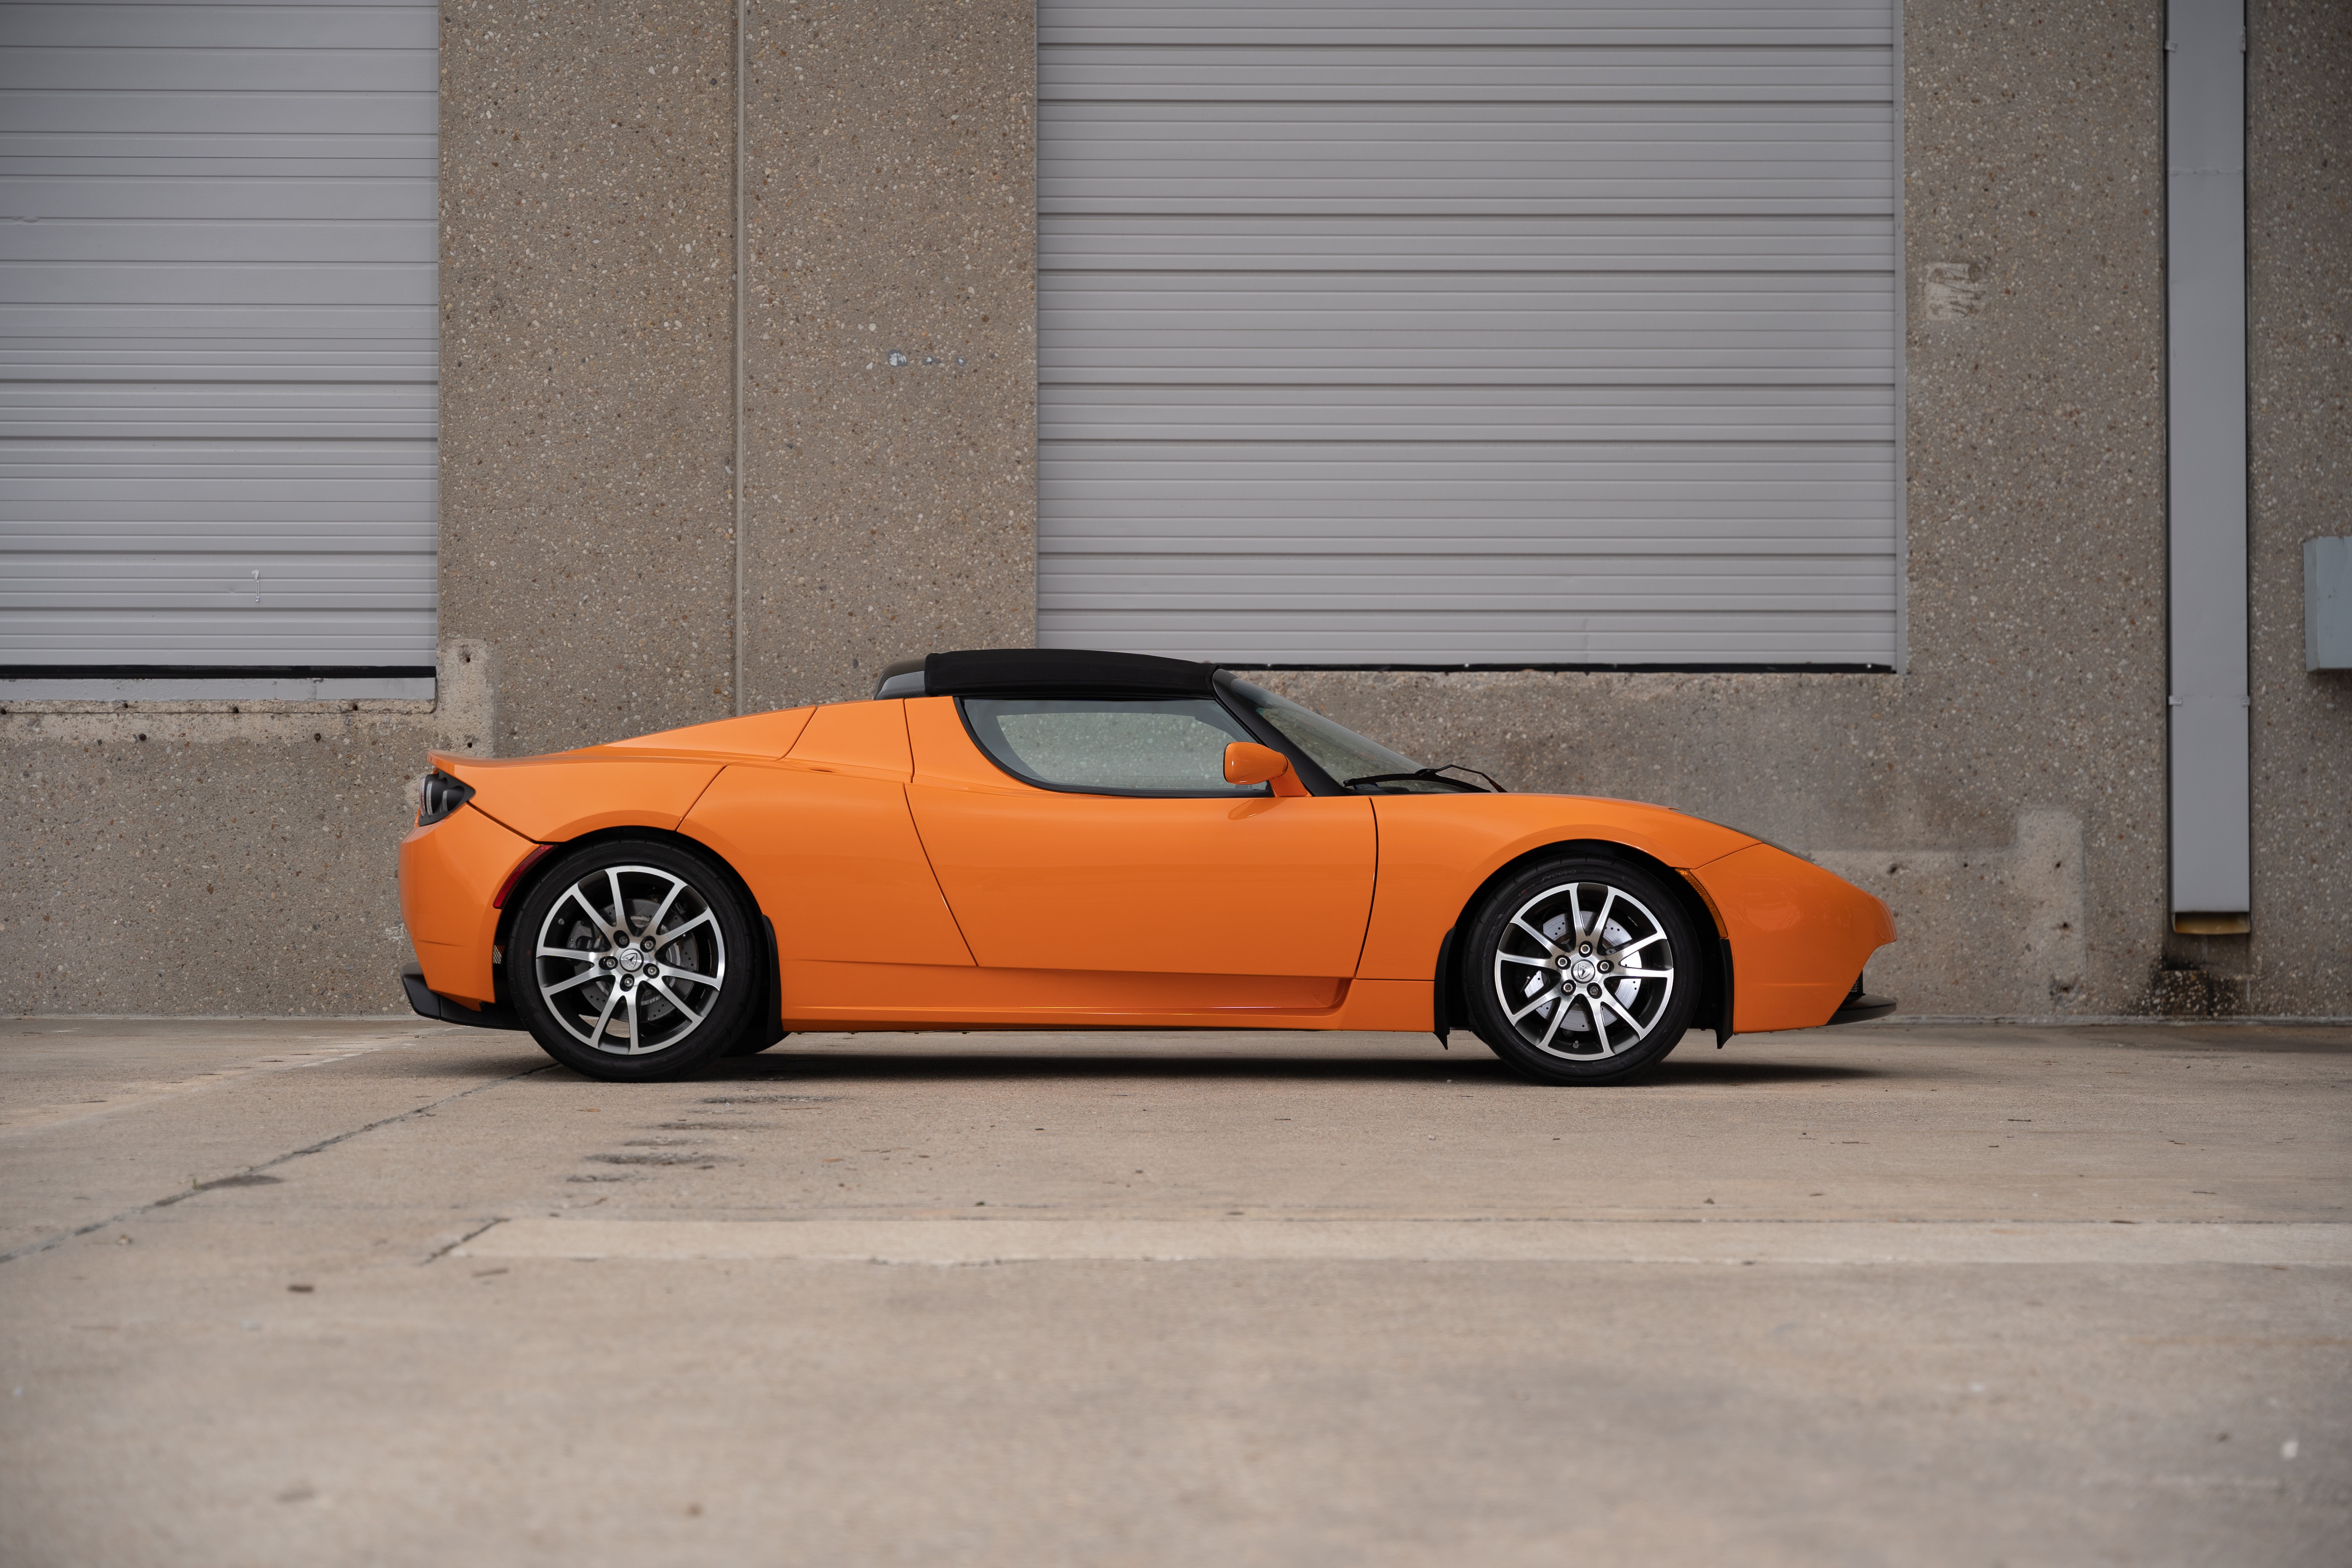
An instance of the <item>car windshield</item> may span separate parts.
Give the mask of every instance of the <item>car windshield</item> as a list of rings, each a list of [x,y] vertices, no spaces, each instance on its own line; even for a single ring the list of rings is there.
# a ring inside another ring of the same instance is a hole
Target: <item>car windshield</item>
[[[1443,777],[1395,777],[1426,772],[1423,764],[1358,734],[1322,715],[1244,680],[1233,680],[1232,691],[1343,786],[1352,780],[1368,781],[1351,786],[1360,793],[1446,793],[1478,792],[1479,785]]]

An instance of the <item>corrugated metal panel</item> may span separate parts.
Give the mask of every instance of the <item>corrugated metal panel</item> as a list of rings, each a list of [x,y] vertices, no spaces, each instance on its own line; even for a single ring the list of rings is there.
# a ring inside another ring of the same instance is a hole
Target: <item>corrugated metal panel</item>
[[[437,7],[395,0],[376,5],[13,5],[0,10],[0,666],[41,669],[100,667],[429,669],[435,661],[437,370]]]
[[[1897,157],[1893,5],[1447,5],[1418,0],[1192,5],[1045,0],[1040,8],[1040,641],[1275,664],[1894,664],[1899,658]]]

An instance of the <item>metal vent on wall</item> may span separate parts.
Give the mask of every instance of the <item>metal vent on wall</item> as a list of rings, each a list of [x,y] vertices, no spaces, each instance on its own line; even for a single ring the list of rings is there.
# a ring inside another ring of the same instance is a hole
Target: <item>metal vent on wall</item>
[[[436,644],[438,9],[410,2],[371,5],[10,5],[0,15],[0,663],[20,692],[26,678],[173,676],[171,695],[195,694],[207,676],[263,695],[314,693],[327,676],[336,695],[430,693]],[[73,681],[38,682],[76,696]]]
[[[1039,642],[1278,665],[1630,665],[1894,667],[1900,659],[1899,330],[1895,20],[1891,4],[1481,6],[1384,0],[1230,5],[1041,0],[1039,161]]]

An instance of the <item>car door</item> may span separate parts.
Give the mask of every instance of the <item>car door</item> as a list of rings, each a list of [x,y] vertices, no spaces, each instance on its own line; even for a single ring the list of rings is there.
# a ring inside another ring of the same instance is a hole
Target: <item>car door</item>
[[[1198,994],[1212,1005],[1225,992],[1280,1005],[1281,992],[1238,983],[1238,977],[1290,977],[1324,983],[1300,987],[1295,1005],[1329,1005],[1358,965],[1371,901],[1377,847],[1370,800],[1359,796],[1276,796],[1265,785],[1232,786],[1222,777],[1223,746],[1253,737],[1212,698],[1050,700],[925,698],[906,704],[916,771],[908,791],[917,826],[944,894],[979,965],[994,969],[1202,977]]]

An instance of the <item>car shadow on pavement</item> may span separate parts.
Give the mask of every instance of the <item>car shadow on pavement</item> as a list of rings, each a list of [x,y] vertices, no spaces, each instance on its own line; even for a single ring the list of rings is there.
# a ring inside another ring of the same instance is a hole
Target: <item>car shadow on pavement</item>
[[[1666,1060],[1645,1083],[1658,1088],[1699,1085],[1759,1086],[1818,1082],[1837,1082],[1917,1076],[1910,1073],[1873,1067],[1728,1059],[1685,1058],[1678,1055]]]
[[[1229,1056],[1016,1054],[1000,1053],[896,1055],[831,1052],[797,1057],[782,1054],[722,1061],[697,1075],[697,1082],[830,1079],[913,1080],[1219,1078],[1319,1081],[1410,1082],[1507,1080],[1511,1076],[1500,1062],[1490,1059],[1456,1063],[1392,1059]]]
[[[564,1070],[526,1037],[517,1036],[523,1043],[520,1048],[510,1051],[469,1051],[460,1054],[406,1053],[398,1058],[358,1058],[350,1059],[362,1062],[383,1061],[395,1066],[400,1077],[412,1079],[502,1079],[541,1072]]]
[[[830,1052],[795,1057],[782,1053],[720,1061],[693,1077],[698,1083],[992,1081],[1065,1079],[1238,1079],[1312,1082],[1491,1084],[1503,1087],[1534,1088],[1486,1053],[1453,1060],[1214,1056],[1018,1055],[1000,1053],[896,1055]],[[1818,1064],[1668,1060],[1656,1072],[1626,1087],[1754,1086],[1844,1081],[1899,1076],[1879,1068]]]

